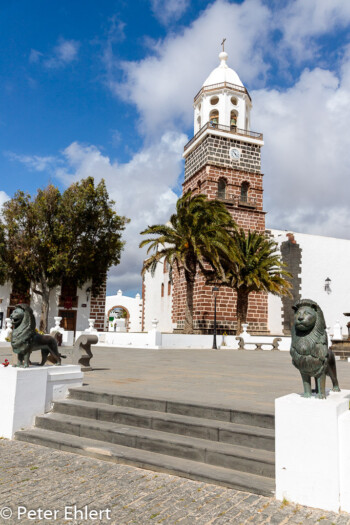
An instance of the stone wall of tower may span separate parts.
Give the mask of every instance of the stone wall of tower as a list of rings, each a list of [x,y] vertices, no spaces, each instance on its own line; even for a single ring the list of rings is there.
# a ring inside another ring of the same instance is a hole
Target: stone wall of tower
[[[185,181],[198,172],[203,166],[210,164],[225,168],[234,168],[242,172],[251,173],[261,173],[261,164],[260,145],[231,138],[212,134],[208,134],[203,139],[186,157],[185,170]],[[239,149],[241,154],[239,161],[232,161],[229,155],[229,151],[232,146]]]
[[[205,194],[210,199],[218,198],[218,181],[223,178],[226,182],[226,198],[222,199],[237,224],[247,230],[265,231],[265,213],[263,209],[263,176],[260,171],[260,146],[230,139],[208,135],[186,158],[185,175],[185,181],[183,185],[183,193],[191,189],[193,192]],[[214,302],[212,291],[212,286],[205,285],[203,276],[199,272],[195,283],[194,296],[194,329],[202,334],[213,330]],[[217,300],[217,327],[219,332],[235,333],[236,325],[236,294],[231,288],[221,287]],[[247,320],[250,331],[264,333],[268,332],[268,298],[266,293],[252,293],[249,298],[249,304]],[[183,273],[173,270],[173,277],[174,281],[172,319],[177,325],[178,330],[183,329],[186,303],[186,285]],[[240,199],[242,182],[249,182],[248,203],[241,203]],[[240,149],[241,154],[239,162],[232,162],[229,157],[229,150],[232,146]]]

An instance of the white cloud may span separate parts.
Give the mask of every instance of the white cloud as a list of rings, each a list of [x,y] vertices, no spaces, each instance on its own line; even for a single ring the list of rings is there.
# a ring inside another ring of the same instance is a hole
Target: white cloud
[[[44,60],[44,66],[50,69],[54,69],[62,67],[72,62],[78,58],[78,52],[80,45],[79,41],[60,39],[59,43],[54,47],[53,52],[51,56]]]
[[[343,0],[296,0],[291,2],[287,2],[286,7],[276,14],[276,26],[282,29],[284,36],[284,45],[288,46],[296,57],[302,60],[312,57],[314,52],[317,47],[315,43],[311,41],[311,37],[317,37],[334,31],[341,28],[345,28],[350,23],[350,3]]]
[[[29,63],[41,63],[48,69],[57,69],[65,66],[76,60],[78,57],[78,53],[80,46],[80,42],[73,40],[68,40],[60,38],[57,45],[53,49],[51,53],[47,54],[37,50],[31,49],[29,56]]]
[[[151,4],[152,10],[156,17],[162,24],[167,25],[170,23],[173,23],[179,20],[189,6],[189,0],[151,0]]]
[[[17,161],[25,165],[28,169],[41,172],[46,170],[54,166],[58,160],[56,157],[52,156],[27,155],[12,153],[14,152],[5,152],[5,155],[13,161]]]
[[[64,150],[63,154],[66,166],[57,170],[56,175],[67,185],[75,181],[88,176],[93,176],[98,181],[104,178],[111,198],[115,199],[117,212],[131,219],[124,233],[126,244],[120,265],[109,272],[109,287],[113,286],[111,293],[117,288],[128,289],[140,289],[141,285],[140,273],[145,255],[145,251],[137,248],[142,239],[139,233],[149,225],[166,222],[173,211],[177,197],[172,188],[176,185],[178,178],[182,172],[182,155],[183,147],[187,140],[186,135],[170,132],[163,135],[159,142],[143,149],[139,152],[126,164],[119,164],[101,153],[99,149],[94,146],[84,146],[78,143],[73,143]]]
[[[43,55],[41,52],[34,49],[31,49],[29,57],[29,62],[32,63],[38,63]]]
[[[229,52],[229,65],[238,71],[246,83],[265,74],[269,66],[263,62],[263,52],[264,42],[268,39],[271,13],[261,0],[247,0],[242,4],[231,4],[222,0],[218,0],[204,11],[193,24],[178,34],[171,33],[164,40],[152,44],[151,55],[138,62],[124,62],[122,66],[126,79],[122,84],[110,82],[110,86],[115,93],[136,106],[140,116],[139,130],[142,134],[152,136],[163,133],[165,129],[173,129],[181,125],[189,125],[193,118],[191,110],[194,96],[212,69],[219,64],[218,55],[221,49],[220,44],[223,37],[227,37],[225,49]]]
[[[265,195],[265,208],[268,212],[267,219],[269,227],[288,228],[309,233],[319,233],[340,237],[350,237],[349,226],[350,213],[348,193],[348,178],[350,171],[350,142],[348,132],[348,125],[350,117],[350,61],[345,59],[339,79],[333,72],[317,68],[311,71],[305,70],[296,84],[285,92],[261,90],[252,93],[254,104],[254,129],[263,131],[266,144],[263,149],[263,163]]]
[[[10,198],[4,191],[0,190],[0,214],[3,205],[6,201],[10,199]]]

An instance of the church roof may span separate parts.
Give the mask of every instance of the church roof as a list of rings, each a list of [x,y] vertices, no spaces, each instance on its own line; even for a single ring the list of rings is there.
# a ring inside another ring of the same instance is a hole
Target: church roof
[[[220,65],[212,71],[205,81],[203,87],[209,86],[210,85],[217,84],[225,82],[244,87],[237,73],[232,69],[227,66],[227,62],[228,54],[223,50],[219,55]]]

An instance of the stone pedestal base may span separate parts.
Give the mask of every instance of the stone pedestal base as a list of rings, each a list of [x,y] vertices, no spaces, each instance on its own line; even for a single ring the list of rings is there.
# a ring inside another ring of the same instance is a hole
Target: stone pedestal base
[[[288,395],[275,400],[276,452],[276,498],[326,510],[339,511],[341,505],[340,486],[340,466],[342,459],[340,453],[340,419],[343,413],[349,414],[350,390],[344,390],[338,393],[330,392],[325,400],[315,398],[307,399],[295,394]],[[346,475],[349,487],[350,475],[350,468]]]
[[[0,404],[1,408],[0,423],[0,437],[12,439],[16,431],[25,428],[31,427],[34,423],[35,416],[44,413],[50,409],[52,402],[65,398],[68,392],[68,388],[82,386],[83,375],[80,366],[68,365],[63,365],[59,367],[53,366],[22,368],[15,368],[11,366],[0,368]]]

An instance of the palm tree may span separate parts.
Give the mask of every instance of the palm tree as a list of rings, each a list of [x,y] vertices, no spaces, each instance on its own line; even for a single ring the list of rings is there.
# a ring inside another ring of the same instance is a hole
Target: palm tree
[[[246,322],[248,309],[249,295],[252,292],[266,292],[281,296],[282,295],[292,296],[290,292],[291,284],[288,279],[292,275],[285,270],[277,250],[277,244],[265,234],[254,231],[246,232],[241,228],[233,233],[232,238],[232,243],[230,248],[231,256],[222,261],[225,273],[224,284],[233,288],[237,293],[237,305],[236,309],[237,321],[237,334],[240,334],[242,330],[242,324]]]
[[[163,259],[169,263],[171,267],[176,266],[178,270],[183,269],[186,282],[186,307],[184,333],[193,333],[193,295],[195,279],[198,269],[205,275],[208,270],[208,266],[220,276],[224,273],[220,262],[224,253],[228,256],[230,233],[235,227],[235,223],[223,203],[215,200],[208,200],[204,194],[194,195],[190,191],[177,200],[176,211],[167,224],[150,226],[140,234],[145,235],[157,235],[141,242],[140,248],[149,244],[147,253],[154,252],[144,263],[142,274],[149,270],[154,273],[157,263]]]

